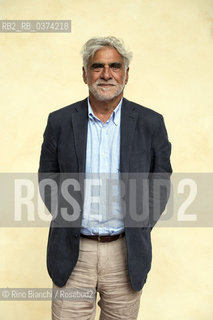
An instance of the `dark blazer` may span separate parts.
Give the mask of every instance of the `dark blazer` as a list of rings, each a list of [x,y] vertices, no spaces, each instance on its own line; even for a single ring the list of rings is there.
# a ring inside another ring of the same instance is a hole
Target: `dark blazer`
[[[152,252],[151,247],[150,231],[165,208],[169,195],[168,188],[161,193],[161,197],[157,199],[155,194],[151,188],[152,184],[152,174],[157,173],[165,181],[169,183],[170,175],[172,171],[170,161],[171,144],[168,140],[167,134],[162,116],[154,111],[132,102],[124,98],[122,103],[121,118],[120,166],[120,172],[125,174],[125,183],[127,182],[126,173],[132,174],[138,176],[138,173],[144,173],[150,179],[149,210],[148,225],[142,225],[138,224],[131,226],[129,218],[131,209],[127,209],[125,217],[125,236],[127,248],[127,254],[129,275],[131,284],[134,290],[140,290],[146,281],[147,275],[151,267]],[[86,155],[87,129],[88,122],[87,99],[75,103],[53,112],[49,116],[44,136],[41,153],[39,171],[40,179],[42,179],[42,173],[85,173]],[[82,212],[82,210],[77,223],[72,223],[69,227],[57,228],[57,223],[51,222],[48,241],[47,256],[47,266],[49,274],[55,284],[60,287],[64,286],[77,262],[79,251],[79,246]],[[153,200],[157,200],[160,208],[158,217],[152,221],[151,217],[153,213]],[[82,198],[78,197],[82,207]]]

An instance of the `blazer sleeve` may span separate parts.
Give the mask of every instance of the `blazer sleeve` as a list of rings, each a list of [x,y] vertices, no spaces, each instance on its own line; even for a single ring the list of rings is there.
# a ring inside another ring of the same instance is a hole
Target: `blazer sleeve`
[[[41,149],[39,172],[59,172],[59,167],[57,157],[57,143],[56,130],[54,126],[52,115],[51,113],[48,118],[48,119],[45,131],[44,131],[42,148]]]
[[[170,183],[170,178],[172,171],[170,160],[171,150],[171,143],[169,142],[167,133],[163,117],[160,115],[160,119],[153,133],[152,142],[152,147],[151,151],[152,155],[151,165],[149,177],[149,223],[151,230],[158,220],[165,209],[167,202],[169,197],[171,184]]]
[[[41,149],[39,169],[38,171],[39,187],[40,194],[42,199],[50,213],[54,216],[56,212],[58,205],[58,198],[59,176],[59,168],[57,156],[57,134],[56,127],[54,124],[54,119],[51,113],[48,118],[47,124],[44,133],[43,137],[43,141]]]

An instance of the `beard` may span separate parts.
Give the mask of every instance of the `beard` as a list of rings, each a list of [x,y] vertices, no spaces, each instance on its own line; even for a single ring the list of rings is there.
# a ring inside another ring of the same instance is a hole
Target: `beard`
[[[117,84],[115,81],[111,80],[108,81],[98,80],[94,83],[92,84],[88,84],[89,90],[98,101],[109,101],[120,95],[123,91],[125,86],[125,77],[124,80],[122,84]],[[109,87],[101,87],[100,84],[107,84],[112,85]]]

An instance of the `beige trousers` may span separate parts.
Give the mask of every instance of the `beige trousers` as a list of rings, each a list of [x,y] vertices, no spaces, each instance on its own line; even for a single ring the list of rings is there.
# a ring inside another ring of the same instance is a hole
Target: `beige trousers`
[[[99,292],[100,298],[98,304],[101,310],[100,320],[136,320],[139,309],[142,290],[138,291],[134,291],[131,287],[128,274],[127,265],[127,258],[125,237],[114,241],[102,243],[97,241],[84,238],[80,238],[80,248],[78,261],[73,271],[66,284],[62,289],[76,288],[80,290],[84,288],[94,289],[93,299],[52,299],[52,320],[94,320],[96,311],[96,293]],[[53,289],[60,289],[53,283]]]

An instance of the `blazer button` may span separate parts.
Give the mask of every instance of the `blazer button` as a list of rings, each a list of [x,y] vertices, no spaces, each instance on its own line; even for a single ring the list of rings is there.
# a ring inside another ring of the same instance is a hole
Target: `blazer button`
[[[74,237],[77,239],[79,236],[79,234],[74,234]]]

